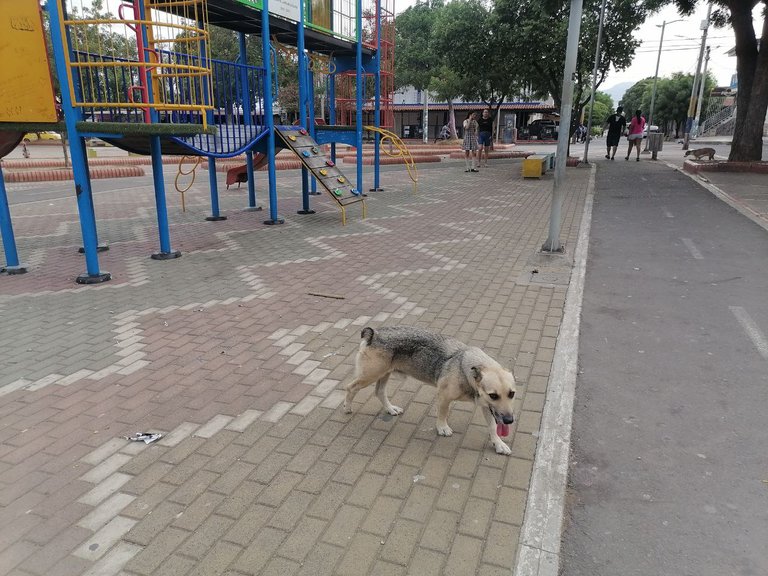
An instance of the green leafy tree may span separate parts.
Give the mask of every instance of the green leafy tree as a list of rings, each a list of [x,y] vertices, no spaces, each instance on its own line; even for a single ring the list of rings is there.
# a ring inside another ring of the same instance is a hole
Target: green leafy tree
[[[686,121],[693,81],[693,76],[689,74],[675,73],[669,78],[663,78],[658,80],[653,122],[660,127],[665,134],[674,134],[675,138],[681,137],[680,131],[684,128]]]
[[[452,138],[457,138],[454,104],[453,101],[461,95],[461,80],[456,72],[447,66],[443,66],[435,71],[436,73],[431,79],[428,87],[430,92],[434,93],[438,100],[444,100],[448,102],[449,119],[448,124],[450,132]]]
[[[433,49],[433,41],[432,34],[435,28],[435,20],[442,6],[440,2],[431,3],[419,1],[415,5],[408,8],[396,17],[395,23],[396,29],[395,89],[407,86],[411,86],[420,91],[427,89],[434,72],[441,64]]]
[[[606,118],[613,112],[614,108],[613,101],[610,95],[596,90],[592,119],[592,133],[598,135],[602,133],[603,129],[603,124]],[[587,116],[585,113],[585,119]]]
[[[650,106],[651,93],[652,93],[653,77],[646,78],[636,83],[625,92],[622,98],[621,103],[628,118],[638,109],[647,112]],[[657,84],[657,93],[658,91],[658,82]]]
[[[667,78],[661,78],[657,79],[656,98],[654,103],[653,124],[661,127],[661,131],[667,134],[674,132],[675,138],[679,137],[681,130],[685,127],[693,81],[693,75],[678,72]],[[635,110],[640,109],[647,117],[652,97],[653,78],[647,78],[637,83],[625,92],[622,102],[628,117],[634,114]],[[708,74],[705,79],[704,101],[702,109],[706,109],[708,95],[715,85],[715,79]]]
[[[569,0],[496,0],[496,14],[506,31],[502,36],[506,53],[515,55],[516,73],[530,85],[532,94],[538,96],[551,95],[557,107],[561,107],[562,82],[570,5]],[[640,42],[632,37],[632,33],[642,24],[647,16],[662,4],[662,0],[647,0],[643,1],[620,0],[608,4],[606,9],[600,60],[595,88],[602,84],[611,68],[622,70],[631,65],[634,52]],[[601,0],[584,0],[582,20],[575,75],[574,118],[579,118],[590,97]]]

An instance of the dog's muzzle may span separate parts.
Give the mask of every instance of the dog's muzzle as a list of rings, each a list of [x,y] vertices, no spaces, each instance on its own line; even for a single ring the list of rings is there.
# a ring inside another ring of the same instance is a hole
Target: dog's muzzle
[[[492,407],[488,407],[491,413],[498,424],[514,424],[514,416],[511,414],[507,415],[496,412]]]

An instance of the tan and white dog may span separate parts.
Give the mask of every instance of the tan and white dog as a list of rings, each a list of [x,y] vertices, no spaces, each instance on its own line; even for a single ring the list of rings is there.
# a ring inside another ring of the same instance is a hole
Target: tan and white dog
[[[457,340],[414,327],[384,327],[376,329],[365,327],[360,334],[362,339],[356,358],[356,375],[346,387],[345,412],[351,412],[351,405],[357,392],[375,382],[377,397],[390,415],[400,415],[403,409],[390,403],[386,389],[387,382],[392,372],[401,372],[437,388],[437,433],[442,436],[450,436],[453,432],[447,422],[451,403],[456,400],[473,401],[482,407],[488,423],[490,438],[497,453],[508,455],[512,449],[499,437],[508,435],[510,424],[514,423],[514,399],[517,391],[514,375],[479,348],[469,346]]]
[[[715,154],[715,150],[713,148],[705,147],[686,151],[685,156],[693,155],[699,161],[702,157],[707,156],[710,161],[714,159]]]

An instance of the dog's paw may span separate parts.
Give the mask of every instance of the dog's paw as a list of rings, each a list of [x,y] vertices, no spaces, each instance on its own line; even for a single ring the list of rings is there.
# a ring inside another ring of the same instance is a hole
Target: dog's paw
[[[343,412],[347,414],[348,414],[352,413],[352,409],[351,404],[347,404],[346,401],[343,406]]]
[[[386,410],[388,414],[395,416],[400,415],[404,413],[404,409],[400,407],[394,405],[390,405]]]
[[[497,454],[504,455],[510,455],[512,451],[508,445],[502,441],[497,441],[499,442],[494,442],[494,447]]]
[[[437,427],[437,431],[438,435],[443,436],[452,436],[453,432],[453,430],[446,424],[444,425],[438,425]]]

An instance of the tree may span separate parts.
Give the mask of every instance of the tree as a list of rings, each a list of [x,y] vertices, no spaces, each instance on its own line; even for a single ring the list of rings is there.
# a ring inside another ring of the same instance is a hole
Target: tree
[[[639,109],[647,111],[649,107],[643,107],[644,98],[650,103],[653,81],[652,77],[646,78],[636,83],[625,92],[620,103],[623,107],[627,116],[631,116],[635,110]],[[658,83],[657,90],[658,92]]]
[[[719,28],[729,23],[734,30],[737,74],[738,78],[737,113],[729,161],[758,161],[762,159],[762,133],[768,107],[768,36],[768,0],[717,0],[713,3],[721,7],[713,13],[713,21]],[[753,23],[753,9],[762,4],[761,14],[763,19],[761,31],[760,50]],[[676,0],[676,4],[682,13],[690,13],[695,6],[696,0]]]
[[[443,5],[439,2],[432,3],[419,1],[397,16],[395,21],[397,54],[395,61],[395,89],[406,86],[412,86],[418,91],[426,90],[435,71],[439,66],[439,61],[433,50],[432,33],[435,27],[435,21],[439,10]]]
[[[434,49],[443,61],[443,69],[452,71],[457,80],[451,84],[464,101],[480,101],[497,112],[505,99],[522,91],[522,84],[516,70],[514,56],[506,52],[503,36],[506,32],[496,14],[481,0],[452,1],[441,9],[435,23],[436,29],[433,33]]]
[[[502,36],[507,54],[515,54],[516,73],[530,86],[531,94],[539,97],[551,95],[557,108],[561,107],[562,78],[565,61],[564,47],[567,41],[570,4],[569,0],[496,0],[496,12],[506,31]],[[605,13],[601,52],[595,88],[600,87],[611,69],[622,70],[631,65],[635,50],[640,43],[631,34],[645,21],[646,17],[663,4],[665,0],[618,0],[607,4]],[[584,107],[589,103],[592,86],[592,76],[598,31],[601,0],[584,0],[582,20],[576,66],[573,117],[560,121],[573,123],[581,117]]]
[[[440,100],[444,100],[448,102],[449,119],[448,124],[451,136],[453,139],[458,138],[456,128],[455,113],[453,101],[461,95],[461,80],[456,72],[447,66],[441,66],[431,78],[428,88]]]
[[[677,72],[669,78],[659,78],[657,84],[653,120],[654,124],[661,127],[661,131],[667,134],[674,130],[675,138],[679,137],[679,132],[686,122],[691,91],[693,84],[693,75]],[[653,78],[647,78],[637,83],[625,92],[622,100],[627,116],[631,116],[635,110],[640,109],[647,114],[652,97]],[[705,78],[705,98],[702,109],[705,109],[709,93],[715,85],[715,79],[709,74]]]
[[[592,119],[592,130],[593,134],[602,134],[603,121],[613,112],[614,108],[613,101],[610,95],[596,90]]]

